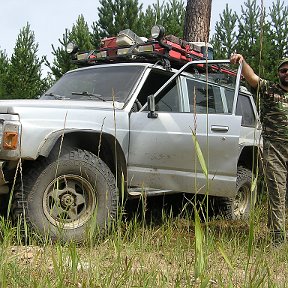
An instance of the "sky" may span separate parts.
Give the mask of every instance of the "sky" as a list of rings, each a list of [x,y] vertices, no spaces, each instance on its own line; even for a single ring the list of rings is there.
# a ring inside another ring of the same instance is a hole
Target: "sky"
[[[38,53],[40,57],[46,55],[49,61],[53,60],[51,53],[52,49],[51,45],[58,47],[59,43],[58,38],[62,39],[65,28],[71,29],[81,13],[84,17],[90,28],[93,22],[97,20],[99,0],[87,0],[83,1],[75,0],[51,0],[47,1],[41,0],[0,0],[0,50],[5,51],[10,58],[20,31],[28,22],[32,31],[34,31],[35,37],[35,42],[39,43]],[[211,30],[212,32],[216,21],[219,21],[219,16],[225,8],[227,2],[231,10],[241,13],[241,6],[248,0],[212,0]],[[262,1],[265,7],[272,6],[272,0],[257,0],[257,2],[260,6]],[[143,3],[145,9],[148,5],[156,2],[156,0],[139,0],[139,3]]]

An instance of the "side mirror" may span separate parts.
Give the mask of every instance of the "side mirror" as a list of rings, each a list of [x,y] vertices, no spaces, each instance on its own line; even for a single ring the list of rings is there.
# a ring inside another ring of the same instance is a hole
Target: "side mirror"
[[[148,110],[149,110],[148,114],[148,118],[158,118],[158,114],[155,111],[155,100],[154,95],[149,95],[147,98]]]

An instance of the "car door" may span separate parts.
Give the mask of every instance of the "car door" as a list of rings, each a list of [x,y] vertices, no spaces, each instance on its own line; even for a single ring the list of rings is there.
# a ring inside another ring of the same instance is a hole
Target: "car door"
[[[142,111],[130,114],[130,134],[128,160],[128,178],[130,187],[141,187],[148,190],[152,190],[198,193],[203,194],[209,190],[210,195],[225,196],[233,196],[236,188],[237,163],[239,151],[239,137],[241,122],[241,117],[227,113],[223,107],[221,87],[216,85],[210,85],[204,81],[200,81],[194,78],[180,76],[155,97],[157,112],[157,118],[148,118],[148,111]],[[208,172],[207,176],[199,162],[199,154],[195,151],[195,143],[192,136],[194,132],[205,160]]]

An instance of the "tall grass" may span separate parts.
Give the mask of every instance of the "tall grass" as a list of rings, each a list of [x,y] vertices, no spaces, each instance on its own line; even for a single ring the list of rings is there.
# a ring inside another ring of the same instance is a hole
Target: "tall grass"
[[[0,263],[1,287],[214,287],[270,287],[284,287],[283,283],[288,275],[286,267],[287,259],[287,244],[276,249],[271,246],[267,235],[265,219],[266,215],[265,204],[260,205],[255,211],[256,218],[254,247],[252,251],[247,270],[247,256],[249,233],[249,224],[242,221],[228,222],[224,219],[209,219],[208,239],[203,240],[206,235],[203,231],[206,225],[195,212],[193,205],[189,202],[181,212],[175,215],[172,208],[164,210],[153,219],[149,206],[149,199],[145,211],[137,211],[136,207],[130,214],[125,214],[122,219],[115,222],[112,232],[103,239],[94,241],[93,245],[78,246],[74,243],[61,244],[57,243],[38,246],[32,240],[31,245],[17,245],[16,229],[9,225],[2,217],[0,222],[1,230]],[[160,211],[162,203],[158,203]]]
[[[217,221],[206,212],[204,223],[201,219],[203,206],[209,203],[208,190],[199,208],[196,195],[193,201],[186,201],[180,213],[175,216],[173,208],[166,210],[159,204],[157,217],[149,215],[149,200],[144,195],[134,209],[133,213],[128,214],[124,207],[124,175],[118,175],[116,170],[116,179],[121,176],[120,200],[119,205],[118,218],[109,224],[109,232],[104,239],[96,236],[100,234],[95,227],[97,210],[91,220],[91,226],[87,234],[87,245],[78,246],[74,243],[51,243],[46,239],[42,239],[43,246],[38,246],[40,240],[31,238],[30,246],[26,240],[23,245],[19,231],[23,228],[23,223],[18,223],[17,227],[12,227],[7,219],[0,217],[0,287],[188,287],[284,287],[288,274],[286,267],[288,245],[286,244],[276,249],[271,246],[266,227],[265,202],[252,211],[249,222],[229,221],[218,217]],[[192,134],[195,153],[208,183],[209,154],[207,155],[208,163],[205,163],[196,135],[196,116]],[[116,115],[114,106],[115,144],[115,155],[117,155],[116,146]],[[98,146],[98,157],[100,153],[104,118],[101,129],[101,134]],[[250,188],[253,192],[257,181],[257,174]],[[65,128],[65,124],[60,145],[59,156],[61,151]],[[12,192],[7,210],[10,215]],[[25,240],[29,237],[27,228],[25,234]],[[114,105],[115,92],[112,91]],[[21,161],[18,167],[21,171]]]

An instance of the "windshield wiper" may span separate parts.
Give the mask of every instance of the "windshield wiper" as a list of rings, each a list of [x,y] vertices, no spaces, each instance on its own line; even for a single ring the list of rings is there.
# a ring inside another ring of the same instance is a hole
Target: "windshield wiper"
[[[72,95],[81,95],[90,97],[90,99],[96,98],[104,102],[105,102],[107,101],[103,98],[102,97],[100,94],[89,93],[86,91],[82,91],[84,92],[71,92]]]
[[[55,94],[51,92],[51,93],[44,94],[44,96],[50,96],[58,100],[61,100],[70,99],[70,98],[63,96]]]

